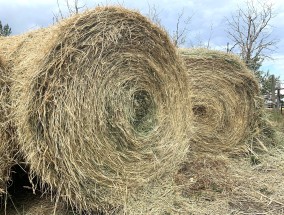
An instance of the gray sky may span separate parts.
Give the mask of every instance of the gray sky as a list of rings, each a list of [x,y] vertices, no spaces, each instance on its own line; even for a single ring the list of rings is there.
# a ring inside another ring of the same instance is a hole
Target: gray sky
[[[147,15],[149,12],[149,5],[156,8],[162,23],[171,35],[176,24],[179,12],[180,14],[183,9],[185,16],[192,16],[189,26],[188,38],[185,46],[189,47],[193,45],[197,46],[202,44],[206,45],[210,37],[210,48],[226,51],[226,45],[229,40],[226,33],[226,21],[225,17],[229,17],[239,6],[242,6],[244,0],[178,0],[180,1],[166,0],[107,0],[103,1],[99,0],[79,0],[80,4],[88,8],[92,8],[98,5],[108,5],[119,4],[128,8],[139,10],[142,14]],[[4,25],[7,22],[12,29],[13,34],[19,34],[41,27],[45,27],[52,25],[54,14],[58,14],[57,0],[0,0],[0,19]],[[271,22],[273,27],[272,32],[272,38],[279,40],[278,47],[272,54],[273,60],[267,60],[263,63],[262,70],[270,70],[270,73],[274,74],[284,81],[284,39],[282,35],[284,35],[284,0],[266,0],[274,4],[276,16]],[[65,0],[59,0],[61,10],[65,12],[66,8]]]

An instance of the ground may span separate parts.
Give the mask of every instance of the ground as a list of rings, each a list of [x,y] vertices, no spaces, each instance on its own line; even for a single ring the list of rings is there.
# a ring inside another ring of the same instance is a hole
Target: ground
[[[239,214],[264,215],[276,215],[284,214],[284,120],[284,115],[276,114],[270,111],[269,117],[275,130],[275,144],[266,147],[267,151],[256,152],[245,155],[233,156],[227,156],[223,154],[215,155],[209,154],[199,155],[189,154],[189,162],[181,172],[180,176],[185,178],[179,178],[181,184],[188,184],[186,188],[182,190],[182,194],[187,200],[189,210],[184,214],[201,215],[234,215]]]
[[[194,174],[197,178],[192,178],[193,184],[189,184],[188,189],[184,189],[183,194],[188,200],[188,214],[201,215],[249,214],[253,215],[268,214],[273,215],[280,214],[284,214],[284,148],[282,147],[269,148],[269,152],[257,156],[257,158],[249,157],[228,158],[223,156],[205,156],[198,162],[203,162],[204,165],[199,168],[200,175]]]
[[[179,196],[176,206],[176,211],[169,214],[200,215],[276,215],[284,214],[284,116],[270,112],[270,118],[275,131],[275,144],[267,146],[265,150],[248,154],[238,155],[233,156],[224,154],[210,154],[206,153],[200,154],[189,153],[187,162],[183,164],[174,179],[174,183],[179,186],[175,194]],[[8,215],[49,215],[53,214],[54,203],[51,201],[49,196],[44,195],[22,194],[8,202],[6,213]],[[59,204],[59,210],[56,214],[65,215],[74,214]],[[5,214],[1,211],[0,215]]]

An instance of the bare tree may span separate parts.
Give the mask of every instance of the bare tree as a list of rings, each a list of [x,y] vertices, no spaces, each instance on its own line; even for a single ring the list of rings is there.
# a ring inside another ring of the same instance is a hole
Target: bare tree
[[[70,0],[65,0],[65,6],[67,10],[67,15],[63,15],[65,14],[63,13],[61,7],[59,3],[59,0],[57,0],[58,13],[56,15],[54,12],[53,17],[53,22],[55,23],[63,19],[67,16],[67,17],[72,15],[77,14],[81,11],[80,10],[86,7],[86,4],[84,4],[80,5],[79,0],[75,0],[69,1]]]
[[[184,7],[181,12],[181,13],[178,14],[178,18],[176,24],[175,29],[171,37],[173,42],[176,47],[180,47],[179,46],[184,44],[186,41],[187,36],[189,32],[189,25],[192,18],[192,16],[190,16],[184,17]]]
[[[259,69],[263,60],[270,57],[271,51],[275,50],[277,41],[271,38],[271,30],[270,21],[274,16],[273,11],[273,7],[272,3],[251,0],[247,0],[245,8],[239,8],[230,18],[227,18],[228,28],[228,35],[234,45],[226,50],[231,51],[236,49],[249,68],[255,71]]]
[[[78,14],[80,10],[84,8],[87,5],[85,4],[80,6],[79,4],[79,0],[74,0],[71,2],[68,1],[70,0],[65,0],[66,4],[67,7],[70,15],[77,14]]]
[[[211,22],[210,29],[210,33],[208,35],[207,41],[202,37],[201,33],[196,33],[193,37],[194,40],[190,40],[190,47],[198,47],[210,49],[211,48],[210,45],[213,34],[213,25]]]
[[[169,34],[172,40],[173,44],[177,47],[184,44],[186,42],[189,31],[189,26],[192,16],[185,16],[184,7],[181,12],[181,13],[178,14],[178,17],[175,26],[175,30],[171,33],[162,25],[160,17],[161,12],[156,5],[150,5],[148,2],[148,12],[147,16],[155,23],[160,27],[166,30]]]
[[[148,13],[146,14],[148,18],[160,27],[164,28],[161,23],[160,14],[161,12],[156,5],[150,5],[148,1]]]

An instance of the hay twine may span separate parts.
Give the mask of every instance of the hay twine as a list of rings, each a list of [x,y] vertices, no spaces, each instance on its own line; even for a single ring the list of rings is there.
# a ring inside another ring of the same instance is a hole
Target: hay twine
[[[163,175],[175,172],[177,164],[183,162],[188,146],[188,136],[192,127],[191,123],[189,95],[185,71],[166,33],[138,13],[118,7],[100,7],[65,20],[54,26],[25,34],[20,36],[0,39],[0,52],[12,61],[13,80],[12,95],[14,118],[16,124],[20,148],[35,175],[39,175],[44,183],[56,193],[56,197],[62,197],[79,208],[87,211],[123,205],[123,197],[131,190],[158,179]]]

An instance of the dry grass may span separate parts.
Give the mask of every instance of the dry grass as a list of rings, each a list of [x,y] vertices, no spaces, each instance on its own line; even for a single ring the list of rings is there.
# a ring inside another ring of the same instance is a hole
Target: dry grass
[[[9,179],[10,172],[10,168],[15,162],[14,156],[15,154],[16,148],[14,148],[13,139],[14,138],[13,131],[10,120],[9,121],[10,107],[9,95],[10,91],[10,81],[7,80],[8,71],[7,66],[3,59],[2,59],[0,55],[0,198],[6,191],[6,184]]]
[[[192,101],[193,111],[195,115],[195,119],[196,131],[193,138],[191,146],[193,151],[214,152],[223,152],[228,151],[234,153],[248,149],[244,143],[261,133],[259,124],[261,120],[262,106],[262,101],[259,96],[259,90],[258,83],[252,72],[247,69],[245,65],[237,56],[221,52],[204,49],[191,49],[189,50],[180,50],[180,53],[186,65],[188,71],[189,83],[192,93]]]
[[[184,170],[179,173],[179,178],[187,178],[182,183],[184,186],[180,192],[183,198],[184,206],[187,212],[182,214],[199,215],[211,214],[218,215],[242,215],[246,214],[254,215],[258,214],[269,215],[277,215],[284,214],[284,184],[283,180],[284,160],[284,148],[281,146],[269,148],[268,153],[259,154],[257,158],[241,157],[229,158],[218,156],[207,155],[195,160],[185,167],[190,171]],[[255,162],[256,158],[258,162]]]
[[[3,153],[5,152],[4,142],[6,147],[6,145],[5,141],[6,137],[3,127],[4,128],[2,124],[4,121],[3,116],[5,116],[4,113],[5,115],[3,108],[3,102],[5,99],[5,95],[6,91],[4,87],[4,80],[2,80],[2,77],[5,71],[4,62],[0,57],[0,60],[0,101],[0,137],[1,135],[0,144],[0,166],[0,196],[4,193],[5,183],[6,173],[5,175],[6,168],[7,167],[3,166],[6,160],[1,157],[3,157]],[[2,162],[2,159],[4,160]],[[2,138],[3,136],[4,138]],[[3,139],[5,140],[2,140]]]
[[[47,29],[42,29],[19,36],[0,39],[0,52],[10,61],[13,83],[11,93],[14,114],[13,119],[17,127],[20,149],[31,168],[31,176],[38,175],[56,197],[64,199],[77,208],[89,212],[96,209],[105,210],[125,205],[126,197],[152,184],[160,184],[159,180],[165,175],[171,175],[177,170],[177,165],[184,160],[188,146],[188,137],[192,126],[190,112],[188,85],[185,73],[167,34],[138,13],[115,7],[106,7],[86,12],[75,16]]]
[[[229,161],[226,157],[218,155],[212,155],[204,153],[205,154],[196,154],[190,153],[189,156],[188,161],[182,164],[182,166],[178,172],[175,177],[175,182],[180,185],[184,185],[186,186],[183,191],[182,195],[186,197],[194,195],[198,195],[202,190],[207,191],[211,191],[220,192],[220,193],[232,190],[233,182],[229,176],[228,169],[228,165]]]
[[[274,109],[266,109],[267,117],[272,125],[275,129],[275,130],[280,131],[282,131],[283,133],[284,127],[284,113],[281,114],[280,110]]]
[[[238,212],[240,214],[245,212],[252,214],[284,214],[284,183],[282,179],[283,175],[284,166],[283,157],[284,153],[284,149],[281,147],[271,149],[268,154],[264,154],[258,155],[258,161],[256,165],[255,162],[248,162],[234,163],[233,169],[235,170],[235,175],[240,178],[239,181],[239,186],[235,188],[234,192],[232,193],[232,197],[229,203],[231,208]],[[240,169],[240,164],[242,166]]]

